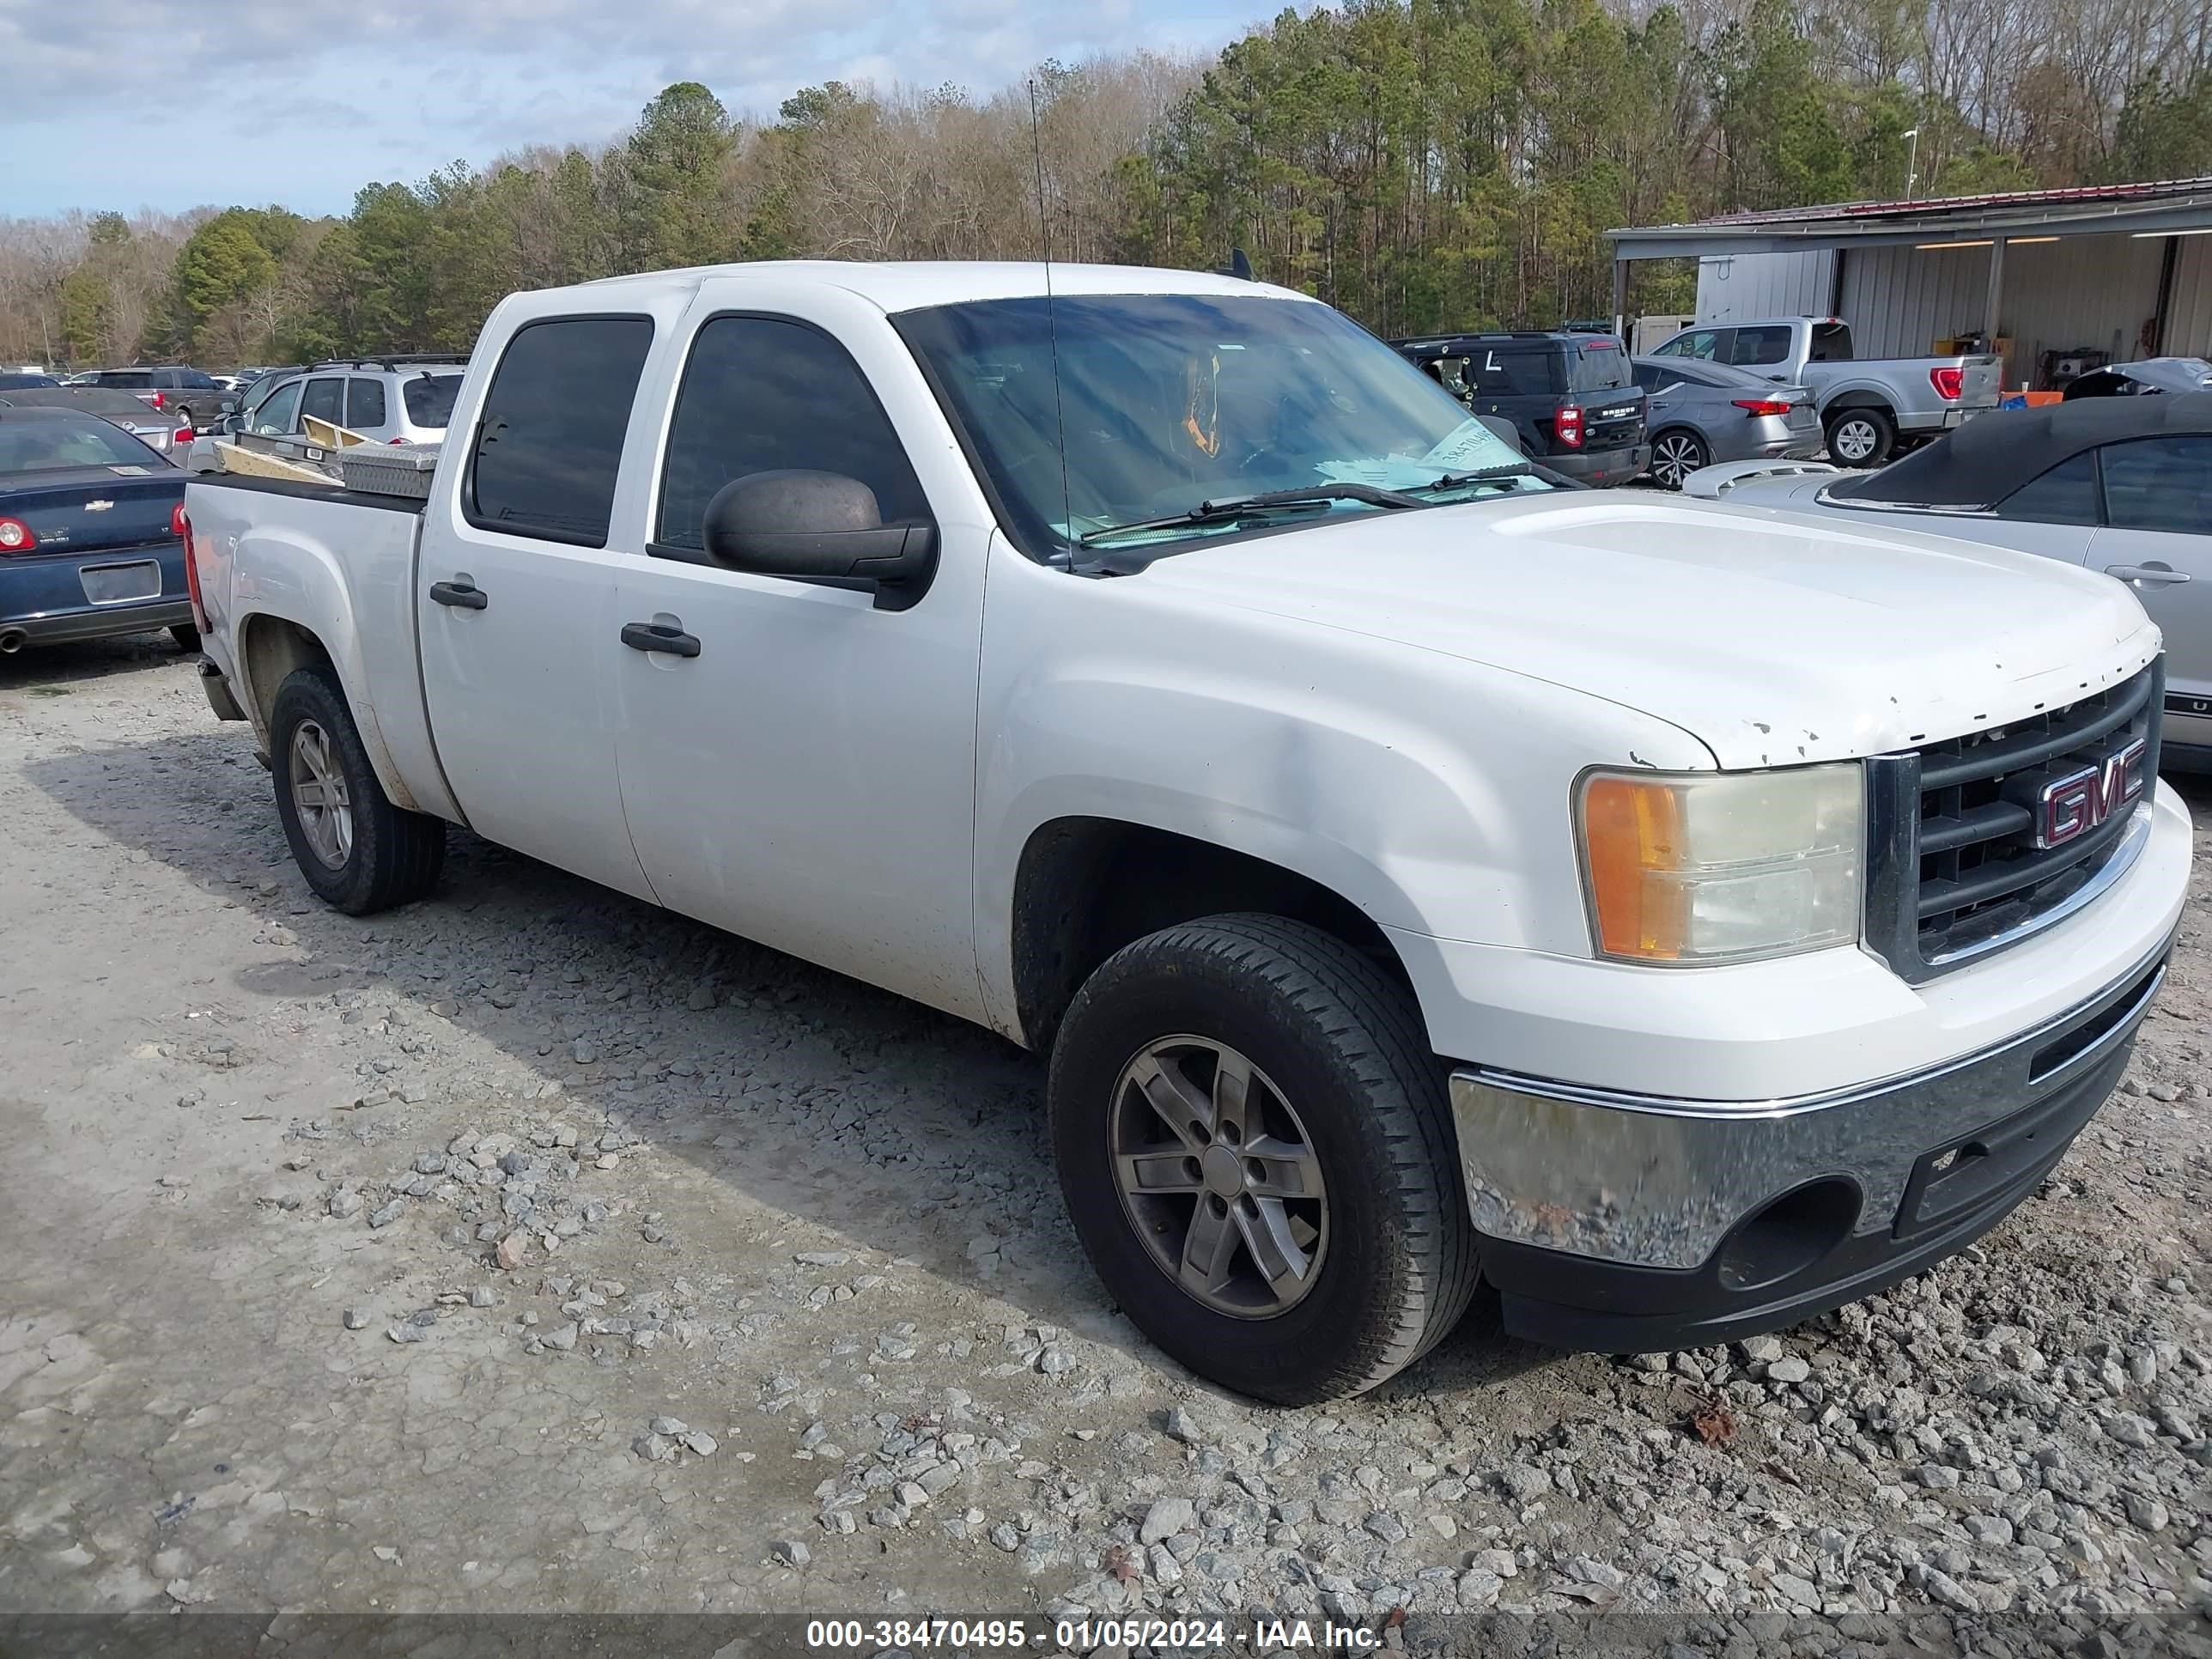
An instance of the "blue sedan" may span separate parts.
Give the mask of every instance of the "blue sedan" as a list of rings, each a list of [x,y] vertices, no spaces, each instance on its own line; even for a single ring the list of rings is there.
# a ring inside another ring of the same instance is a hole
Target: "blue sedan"
[[[13,654],[27,645],[82,640],[167,629],[185,650],[198,649],[185,568],[183,471],[118,425],[76,410],[40,407],[0,407],[0,653]]]

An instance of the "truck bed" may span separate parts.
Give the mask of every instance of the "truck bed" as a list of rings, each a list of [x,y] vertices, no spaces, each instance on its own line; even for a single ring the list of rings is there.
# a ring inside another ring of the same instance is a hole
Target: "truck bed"
[[[231,474],[192,475],[186,485],[186,504],[212,628],[204,644],[246,702],[265,704],[276,688],[252,684],[253,664],[229,661],[224,653],[228,630],[218,619],[236,599],[252,594],[253,611],[292,621],[328,646],[381,782],[396,804],[456,819],[461,815],[444,781],[422,698],[400,695],[380,702],[374,689],[410,690],[421,686],[415,568],[426,502],[421,499]]]

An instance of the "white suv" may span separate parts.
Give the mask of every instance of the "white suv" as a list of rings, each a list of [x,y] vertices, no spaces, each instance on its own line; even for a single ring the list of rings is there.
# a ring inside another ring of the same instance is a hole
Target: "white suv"
[[[217,470],[215,442],[238,434],[281,438],[303,432],[302,417],[311,416],[348,428],[379,443],[441,443],[462,376],[465,358],[442,356],[394,356],[337,361],[266,377],[248,391],[246,407],[219,432],[195,441],[187,466],[202,474]]]

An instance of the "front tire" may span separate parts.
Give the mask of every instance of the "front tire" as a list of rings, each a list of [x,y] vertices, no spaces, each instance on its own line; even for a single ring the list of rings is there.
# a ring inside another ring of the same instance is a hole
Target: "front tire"
[[[1650,473],[1662,488],[1680,491],[1687,475],[1710,464],[1710,453],[1696,434],[1676,428],[1662,432],[1653,441]]]
[[[347,915],[366,915],[423,896],[434,887],[443,860],[445,824],[437,817],[398,808],[385,796],[342,693],[326,669],[311,667],[295,670],[277,688],[270,719],[270,756],[277,809],[296,863],[318,896]]]
[[[1889,459],[1898,442],[1895,424],[1886,410],[1870,407],[1854,407],[1843,410],[1827,422],[1826,441],[1831,459],[1844,466],[1869,469],[1880,467]]]
[[[1049,1106],[1060,1182],[1078,1231],[1106,1288],[1148,1339],[1192,1370],[1249,1396],[1291,1406],[1371,1389],[1415,1361],[1457,1323],[1480,1276],[1441,1066],[1431,1052],[1410,995],[1364,957],[1330,934],[1276,916],[1218,915],[1166,929],[1125,946],[1086,981],[1060,1026],[1050,1065]]]

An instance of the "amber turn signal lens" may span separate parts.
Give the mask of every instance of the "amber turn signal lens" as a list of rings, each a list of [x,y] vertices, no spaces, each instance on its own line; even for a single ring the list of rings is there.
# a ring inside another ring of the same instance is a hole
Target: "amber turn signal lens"
[[[1668,961],[1680,956],[1685,929],[1685,890],[1678,884],[1653,882],[1653,874],[1678,868],[1681,861],[1682,816],[1679,795],[1670,784],[1609,775],[1591,779],[1584,793],[1583,817],[1591,893],[1601,948],[1608,955]]]

